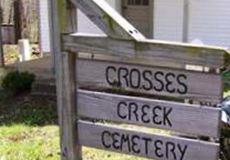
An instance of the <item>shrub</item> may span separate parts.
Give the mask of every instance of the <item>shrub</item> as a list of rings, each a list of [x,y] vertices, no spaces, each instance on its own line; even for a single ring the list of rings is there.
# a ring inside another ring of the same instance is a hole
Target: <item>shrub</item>
[[[14,93],[24,92],[25,91],[29,91],[31,89],[32,83],[33,83],[35,79],[35,75],[27,72],[11,71],[13,72],[10,72],[3,78],[2,83],[2,87],[5,89]]]

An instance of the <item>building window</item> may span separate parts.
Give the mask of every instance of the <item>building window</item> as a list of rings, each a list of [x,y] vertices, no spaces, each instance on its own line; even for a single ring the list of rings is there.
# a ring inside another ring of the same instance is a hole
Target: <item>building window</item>
[[[149,0],[128,0],[128,5],[142,5],[146,6],[149,5]]]

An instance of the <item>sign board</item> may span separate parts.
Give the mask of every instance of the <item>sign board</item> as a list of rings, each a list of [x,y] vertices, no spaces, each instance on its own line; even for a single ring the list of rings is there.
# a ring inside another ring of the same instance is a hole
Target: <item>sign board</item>
[[[82,145],[95,148],[113,151],[139,156],[145,157],[158,160],[217,160],[219,155],[219,148],[218,144],[208,142],[204,142],[197,140],[192,140],[175,137],[169,136],[165,136],[135,131],[131,131],[127,129],[122,129],[115,127],[97,124],[86,122],[80,121],[78,126],[79,134],[79,143]]]
[[[199,106],[173,102],[136,97],[96,92],[89,91],[79,90],[77,94],[77,105],[78,113],[79,117],[88,117],[94,119],[100,119],[123,123],[128,123],[150,127],[164,129],[181,132],[193,135],[200,135],[214,137],[219,137],[219,131],[220,123],[219,119],[220,115],[220,110],[216,108],[204,107]]]
[[[220,75],[198,72],[191,71],[181,70],[170,68],[152,67],[141,65],[104,61],[84,59],[77,59],[77,80],[80,87],[86,88],[103,89],[101,88],[110,89],[116,89],[122,91],[129,91],[136,92],[140,94],[144,93],[153,95],[174,97],[184,99],[210,99],[211,102],[213,99],[220,100],[222,95],[222,80]]]

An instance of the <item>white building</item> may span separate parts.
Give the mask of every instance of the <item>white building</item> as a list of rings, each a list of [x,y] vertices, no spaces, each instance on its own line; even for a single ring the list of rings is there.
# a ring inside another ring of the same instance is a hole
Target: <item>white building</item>
[[[126,18],[147,37],[162,40],[196,43],[201,43],[209,45],[215,45],[219,46],[230,47],[230,0],[105,0]],[[43,52],[49,52],[50,48],[49,35],[49,26],[47,0],[40,0],[40,28],[41,48]],[[95,33],[102,33],[102,31],[96,27],[93,23],[89,21],[87,17],[80,11],[78,11],[78,32]]]

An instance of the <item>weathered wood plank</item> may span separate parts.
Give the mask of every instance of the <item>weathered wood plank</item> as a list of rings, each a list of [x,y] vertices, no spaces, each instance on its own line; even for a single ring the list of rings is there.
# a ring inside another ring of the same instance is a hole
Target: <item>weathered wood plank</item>
[[[62,155],[64,160],[80,160],[82,159],[81,146],[79,143],[78,139],[76,126],[77,116],[77,112],[78,108],[76,106],[76,99],[75,95],[76,85],[75,81],[76,75],[76,54],[66,53],[63,56],[63,71],[64,75],[63,82],[63,101],[62,108],[61,111],[63,112],[58,114],[62,114],[61,122],[62,130],[62,144],[63,146],[62,151],[63,155]]]
[[[64,5],[66,0],[49,0],[48,2],[50,23],[51,45],[51,52],[53,57],[55,69],[56,86],[57,92],[57,103],[58,115],[60,130],[60,147],[61,151],[60,154],[61,160],[78,160],[82,159],[81,154],[81,148],[77,142],[77,136],[76,123],[75,119],[77,114],[75,111],[76,110],[75,99],[75,88],[76,84],[75,82],[76,58],[76,54],[66,53],[61,52],[61,32],[66,32],[66,26],[61,24],[67,24],[68,19],[62,19],[66,13],[65,13],[65,9],[66,5]],[[61,6],[61,10],[57,8]],[[64,12],[58,12],[63,10]],[[71,32],[70,30],[67,31]]]
[[[222,83],[220,75],[205,73],[188,71],[156,67],[152,67],[146,66],[105,61],[98,61],[86,59],[78,59],[77,63],[78,85],[82,88],[89,88],[96,89],[100,88],[119,90],[120,92],[125,91],[129,91],[139,93],[139,94],[143,93],[160,96],[166,96],[179,98],[184,99],[195,99],[193,100],[206,99],[212,101],[220,101],[222,97]]]
[[[112,39],[104,36],[94,35],[74,34],[76,35],[69,35],[63,36],[63,43],[64,50],[75,52],[85,52],[97,54],[102,54],[109,55],[120,56],[120,60],[129,58],[137,63],[143,63],[151,61],[156,65],[165,66],[165,63],[169,68],[168,64],[174,64],[187,65],[185,64],[193,65],[197,65],[204,66],[212,68],[220,68],[224,66],[228,66],[230,63],[230,54],[223,48],[203,46],[197,46],[189,44],[168,42],[152,40],[131,41],[121,40]]]
[[[125,129],[121,129],[107,125],[94,124],[88,122],[78,121],[79,130],[79,134],[80,144],[85,146],[92,147],[100,149],[107,150],[139,156],[150,158],[158,160],[217,160],[219,155],[219,145],[214,143],[204,142],[198,140],[194,140],[174,137],[170,136],[163,136],[155,134],[150,134],[136,131],[132,131]]]
[[[82,90],[78,90],[77,94],[77,98],[78,116],[91,118],[98,119],[103,119],[116,122],[121,122],[140,125],[145,126],[171,130],[189,134],[200,135],[217,138],[219,137],[220,123],[220,109],[207,107],[180,103],[142,98],[103,93]]]
[[[133,26],[115,10],[105,1],[103,0],[71,0],[73,4],[77,7],[93,22],[104,32],[109,36],[116,39],[123,39],[136,40],[145,39],[145,37]]]

